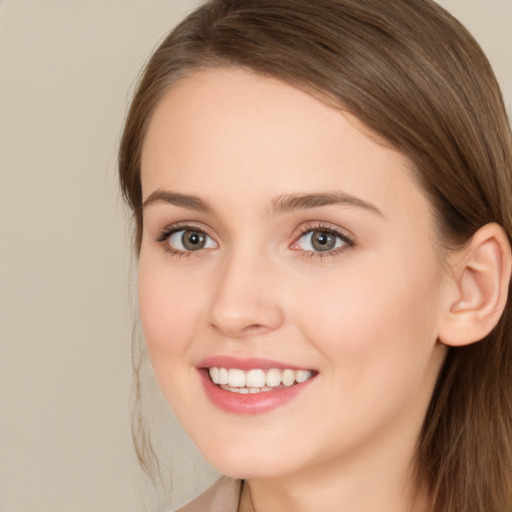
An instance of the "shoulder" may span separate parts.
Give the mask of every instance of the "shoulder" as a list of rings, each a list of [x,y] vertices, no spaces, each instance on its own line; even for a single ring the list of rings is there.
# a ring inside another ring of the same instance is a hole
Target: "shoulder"
[[[226,477],[222,477],[194,500],[177,511],[178,512],[237,512],[239,502],[242,489],[242,480],[237,480]]]

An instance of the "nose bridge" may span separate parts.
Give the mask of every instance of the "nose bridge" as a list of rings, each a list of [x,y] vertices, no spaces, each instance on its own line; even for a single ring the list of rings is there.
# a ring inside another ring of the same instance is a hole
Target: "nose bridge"
[[[229,250],[219,267],[215,288],[212,295],[209,314],[211,325],[229,338],[240,338],[248,335],[261,334],[278,328],[283,323],[283,311],[279,303],[276,276],[272,259],[262,251],[257,249],[251,244]]]

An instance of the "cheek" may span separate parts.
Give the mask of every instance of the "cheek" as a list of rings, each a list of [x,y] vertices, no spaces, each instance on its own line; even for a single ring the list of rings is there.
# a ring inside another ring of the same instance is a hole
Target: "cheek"
[[[197,286],[184,277],[184,272],[171,272],[168,265],[156,258],[146,258],[141,252],[138,271],[138,295],[140,318],[149,357],[157,382],[168,403],[182,423],[189,417],[194,417],[193,405],[196,401],[191,398],[201,390],[197,388],[197,379],[193,378],[194,368],[192,364],[194,346],[193,342],[201,313],[202,307],[199,303]]]
[[[323,412],[327,423],[342,429],[346,439],[356,439],[369,429],[377,429],[385,425],[390,425],[402,418],[405,425],[422,418],[432,393],[443,358],[436,345],[436,303],[439,295],[434,281],[420,271],[405,275],[401,267],[387,266],[384,274],[382,266],[363,273],[349,272],[330,282],[321,293],[309,293],[309,307],[303,307],[300,314],[302,334],[322,354],[325,365],[322,369],[326,388],[338,390],[329,397],[329,405]],[[352,421],[345,419],[348,410]]]
[[[382,259],[361,267],[365,270],[348,269],[332,275],[321,285],[317,284],[314,291],[299,290],[296,296],[308,296],[307,308],[296,303],[295,307],[303,309],[297,317],[303,319],[301,324],[306,334],[333,364],[337,364],[351,379],[358,379],[365,373],[379,375],[384,371],[392,378],[391,372],[413,365],[424,365],[428,363],[428,355],[435,345],[438,315],[439,291],[437,267],[435,261],[426,262],[419,260],[412,264],[394,258],[388,262]]]
[[[140,318],[149,354],[153,362],[159,362],[162,357],[167,363],[179,362],[174,357],[179,352],[183,352],[188,345],[188,340],[192,338],[193,333],[200,310],[197,291],[180,277],[153,258],[145,257],[144,253],[141,253],[138,270],[138,297]]]

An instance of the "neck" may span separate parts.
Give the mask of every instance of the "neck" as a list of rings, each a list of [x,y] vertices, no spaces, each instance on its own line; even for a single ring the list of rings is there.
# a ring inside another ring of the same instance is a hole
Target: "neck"
[[[376,512],[427,512],[425,493],[420,491],[412,476],[414,472],[414,463],[413,456],[416,444],[416,437],[410,439],[405,444],[403,437],[394,441],[389,439],[378,449],[375,445],[355,451],[342,460],[332,461],[328,463],[324,461],[301,472],[275,478],[256,478],[247,480],[242,495],[239,512],[278,512],[284,510],[291,510],[298,512],[317,510],[324,512]]]
[[[261,481],[247,481],[244,486],[239,512],[276,512],[284,510],[292,510],[296,512],[304,512],[314,510],[321,510],[327,512],[376,512],[427,512],[426,501],[415,494],[412,490],[387,488],[382,483],[374,482],[368,489],[359,482],[352,486],[335,480],[335,487],[332,480],[322,481],[310,481],[307,486],[300,486],[276,487],[267,485]]]

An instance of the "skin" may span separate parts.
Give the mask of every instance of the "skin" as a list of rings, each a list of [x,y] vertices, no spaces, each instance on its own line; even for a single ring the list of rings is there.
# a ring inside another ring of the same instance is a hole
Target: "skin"
[[[405,512],[424,510],[411,478],[415,445],[446,349],[437,339],[447,304],[449,274],[433,225],[432,207],[414,179],[410,163],[403,155],[378,143],[356,119],[285,83],[232,68],[196,72],[175,84],[157,107],[145,140],[142,157],[143,200],[160,191],[198,196],[212,211],[203,211],[190,204],[175,205],[158,199],[145,206],[139,268],[139,295],[140,315],[151,361],[162,391],[181,423],[209,462],[227,476],[248,479],[240,510],[250,510],[249,488],[256,510]],[[217,355],[269,358],[319,372],[307,388],[291,402],[263,414],[250,416],[224,412],[211,403],[204,393],[196,367],[203,358]],[[368,205],[353,202],[276,212],[273,203],[291,194],[327,193],[340,192]],[[177,253],[176,238],[162,240],[160,233],[170,226],[177,229],[186,224],[209,235],[205,249]],[[353,240],[330,252],[313,251],[302,231],[327,227]]]

